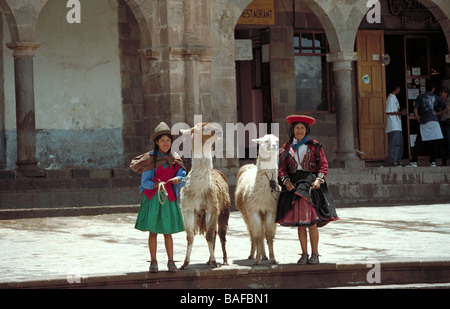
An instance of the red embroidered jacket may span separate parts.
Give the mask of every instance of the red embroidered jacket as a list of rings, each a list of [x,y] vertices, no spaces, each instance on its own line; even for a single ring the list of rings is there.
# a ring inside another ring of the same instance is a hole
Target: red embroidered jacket
[[[307,149],[303,159],[301,163],[302,170],[310,172],[317,173],[319,178],[325,179],[328,172],[328,163],[321,144],[314,140],[311,140],[307,142],[306,141]],[[281,148],[279,152],[279,163],[278,176],[281,183],[283,183],[286,178],[289,178],[289,174],[294,174],[297,170],[297,163],[294,157],[293,151],[290,147],[292,144],[292,142],[286,142]]]

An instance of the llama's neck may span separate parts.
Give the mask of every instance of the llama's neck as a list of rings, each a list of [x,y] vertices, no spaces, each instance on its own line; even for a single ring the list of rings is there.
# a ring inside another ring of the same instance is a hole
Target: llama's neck
[[[256,165],[258,170],[277,170],[278,168],[278,163],[277,156],[276,152],[273,151],[269,152],[264,152],[260,150],[260,153],[257,159]]]
[[[209,170],[213,168],[212,159],[211,157],[202,156],[201,158],[197,158],[193,157],[192,160],[192,169],[199,170],[197,169],[204,170]]]
[[[205,151],[201,153],[192,153],[192,169],[199,170],[209,170],[213,168],[212,153],[211,151]]]

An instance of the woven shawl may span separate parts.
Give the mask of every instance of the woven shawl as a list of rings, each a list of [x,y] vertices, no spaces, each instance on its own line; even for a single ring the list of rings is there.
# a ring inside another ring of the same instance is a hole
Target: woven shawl
[[[161,156],[157,156],[156,161],[156,166],[154,163],[153,151],[151,151],[140,155],[133,158],[130,164],[130,168],[136,173],[141,174],[146,171],[151,170],[160,166],[167,163],[170,165],[177,164],[179,165],[186,171],[185,167],[181,158],[176,152],[172,152],[168,155]]]

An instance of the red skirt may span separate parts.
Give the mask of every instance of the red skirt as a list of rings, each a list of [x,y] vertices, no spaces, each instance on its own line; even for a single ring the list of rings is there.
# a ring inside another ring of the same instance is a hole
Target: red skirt
[[[321,185],[320,189],[313,190],[309,189],[316,178],[315,174],[302,171],[298,171],[290,176],[292,180],[296,185],[296,191],[288,191],[283,184],[282,191],[278,200],[277,213],[275,222],[283,226],[312,226],[316,224],[320,227],[324,226],[331,221],[339,220],[335,209],[334,202],[328,190],[326,182]]]
[[[321,220],[317,214],[316,208],[310,203],[302,197],[300,197],[294,201],[291,210],[287,212],[283,218],[277,222],[281,225],[286,226],[312,226],[317,223]]]

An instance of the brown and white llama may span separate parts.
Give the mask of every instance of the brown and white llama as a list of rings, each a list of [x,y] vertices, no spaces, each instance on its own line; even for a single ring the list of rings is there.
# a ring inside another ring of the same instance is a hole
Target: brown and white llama
[[[276,225],[275,220],[277,208],[277,204],[280,192],[280,187],[277,183],[278,171],[277,151],[278,149],[278,138],[274,135],[268,134],[263,137],[258,139],[251,140],[259,144],[259,153],[256,164],[246,164],[239,169],[237,177],[237,184],[235,192],[235,200],[236,206],[242,214],[250,235],[251,243],[251,247],[249,259],[253,259],[256,249],[256,258],[254,264],[260,264],[262,259],[267,259],[265,252],[264,241],[265,237],[269,250],[269,255],[270,263],[276,264],[273,246],[273,242],[276,231]]]
[[[207,264],[214,268],[218,266],[214,254],[216,235],[218,234],[221,242],[223,255],[223,264],[227,265],[226,238],[230,209],[230,199],[229,190],[226,177],[221,171],[213,168],[212,157],[212,144],[222,136],[222,131],[210,123],[199,123],[189,130],[181,130],[182,134],[191,133],[192,151],[192,162],[191,169],[187,177],[186,183],[180,194],[180,202],[187,236],[187,250],[184,263],[180,269],[186,269],[189,265],[195,234],[204,234],[209,248],[210,256]]]

